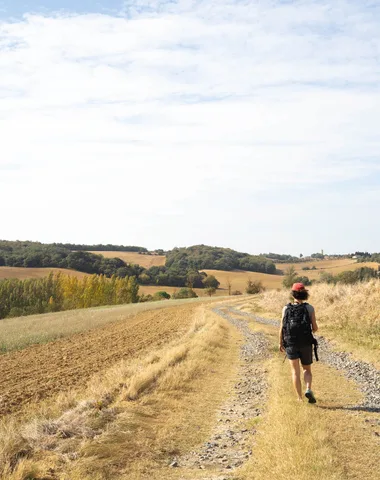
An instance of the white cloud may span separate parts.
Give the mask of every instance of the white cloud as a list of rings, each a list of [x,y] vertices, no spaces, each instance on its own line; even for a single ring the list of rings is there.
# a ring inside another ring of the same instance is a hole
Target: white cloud
[[[126,2],[123,16],[94,15],[27,15],[20,21],[0,23],[0,125],[2,152],[0,159],[0,209],[3,220],[2,236],[92,242],[138,243],[153,247],[196,242],[221,243],[249,250],[266,249],[277,229],[283,238],[274,249],[292,248],[292,232],[285,227],[286,212],[295,205],[294,191],[341,188],[342,182],[352,182],[351,195],[344,199],[348,219],[359,197],[363,200],[365,179],[379,175],[380,144],[378,137],[380,102],[378,55],[380,47],[379,12],[364,2],[231,2],[224,0],[216,2],[183,0],[178,2]],[[317,216],[329,205],[322,197],[312,209]],[[225,234],[225,217],[234,222],[234,229]],[[246,236],[246,215],[250,215],[251,238]],[[260,239],[255,231],[255,224],[262,232]],[[342,240],[342,250],[350,246]],[[273,192],[274,202],[266,200]]]

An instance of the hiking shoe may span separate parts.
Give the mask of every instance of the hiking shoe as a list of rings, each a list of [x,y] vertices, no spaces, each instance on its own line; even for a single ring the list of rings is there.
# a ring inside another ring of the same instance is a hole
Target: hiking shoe
[[[309,403],[314,403],[312,404],[316,403],[316,400],[313,393],[310,389],[307,389],[305,393],[305,397],[308,398]]]

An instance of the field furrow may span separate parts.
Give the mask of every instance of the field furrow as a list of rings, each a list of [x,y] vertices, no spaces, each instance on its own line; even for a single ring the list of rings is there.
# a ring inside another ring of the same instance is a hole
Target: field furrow
[[[113,365],[119,360],[129,358],[138,354],[142,351],[164,344],[179,335],[187,328],[193,317],[196,306],[189,306],[169,308],[162,310],[148,311],[115,323],[96,329],[43,345],[38,345],[0,356],[0,369],[1,373],[0,384],[0,415],[14,413],[20,411],[31,402],[51,397],[56,393],[84,386],[90,377],[96,373]]]

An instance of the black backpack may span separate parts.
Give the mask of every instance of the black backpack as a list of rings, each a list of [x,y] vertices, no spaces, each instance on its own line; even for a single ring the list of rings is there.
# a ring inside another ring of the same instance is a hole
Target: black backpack
[[[289,303],[286,308],[285,314],[283,320],[282,335],[284,347],[291,346],[295,346],[300,347],[314,344],[315,340],[312,333],[312,328],[310,316],[307,307],[307,303],[293,304]]]

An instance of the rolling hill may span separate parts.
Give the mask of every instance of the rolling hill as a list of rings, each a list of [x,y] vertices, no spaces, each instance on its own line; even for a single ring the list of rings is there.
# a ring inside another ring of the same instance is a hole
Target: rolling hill
[[[117,257],[127,263],[136,264],[148,269],[153,266],[161,266],[165,265],[166,256],[162,255],[158,255],[140,254],[137,252],[127,252],[119,251],[121,252],[109,251],[90,251],[90,253],[101,255],[107,258],[113,258]]]
[[[253,281],[261,281],[266,289],[273,289],[282,288],[282,284],[283,276],[240,270],[229,271],[206,269],[207,275],[213,275],[220,281],[220,288],[217,290],[216,295],[228,295],[228,282],[230,282],[232,291],[238,290],[244,293],[247,282],[249,279]],[[327,272],[335,275],[341,272],[349,270],[355,270],[363,267],[378,268],[378,264],[374,262],[357,263],[351,259],[334,259],[330,260],[318,260],[293,264],[277,264],[276,267],[283,272],[291,266],[294,266],[299,275],[306,276],[312,280],[317,280],[321,272]],[[33,268],[11,267],[0,267],[0,279],[11,278],[25,279],[30,278],[41,278],[47,276],[50,272],[66,274],[82,278],[87,274],[73,270],[54,268]],[[147,255],[142,255],[135,252],[100,252],[107,258],[113,258],[116,256],[126,262],[138,264],[146,268],[153,266],[165,265],[165,256]],[[170,295],[181,287],[146,285],[140,285],[140,293],[152,295],[158,291],[167,291]],[[206,292],[202,289],[195,289],[198,296],[206,296]],[[302,270],[303,266],[311,268],[314,266],[316,270]]]
[[[60,273],[81,278],[82,278],[88,274],[74,270],[59,268],[35,268],[13,267],[6,267],[2,266],[0,269],[0,280],[5,279],[11,279],[13,278],[22,280],[27,279],[33,279],[46,277],[48,275],[52,272],[56,274],[56,273]]]

